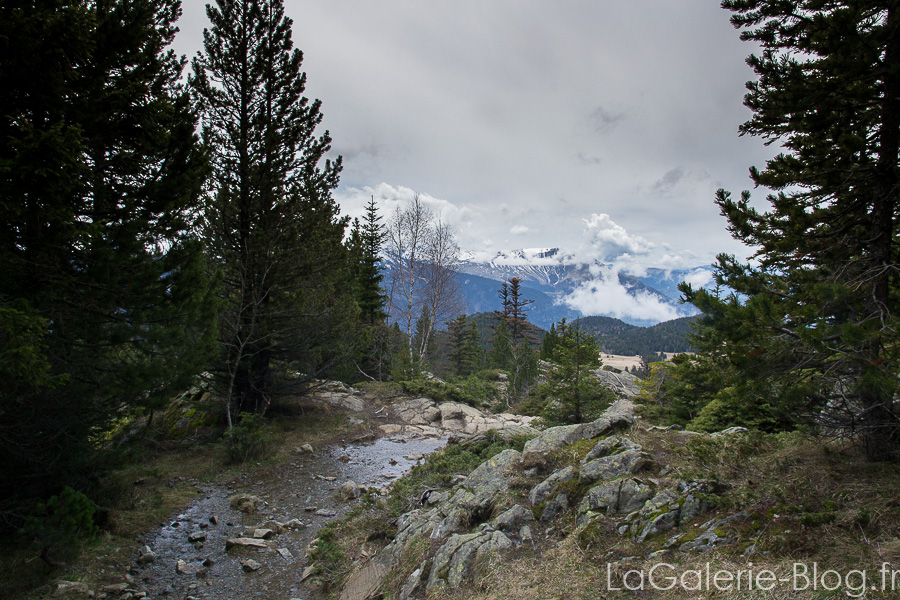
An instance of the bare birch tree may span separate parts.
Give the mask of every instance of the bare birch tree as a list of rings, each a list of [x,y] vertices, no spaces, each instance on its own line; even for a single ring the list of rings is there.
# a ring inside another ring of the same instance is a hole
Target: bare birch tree
[[[407,336],[408,354],[411,364],[421,366],[433,335],[435,324],[444,322],[462,311],[463,303],[455,277],[459,256],[459,250],[452,227],[437,217],[421,200],[417,193],[406,206],[397,208],[387,226],[386,255],[391,267],[388,296],[388,311],[391,319],[398,323]],[[424,329],[416,336],[416,324],[421,314],[427,314],[428,318]]]

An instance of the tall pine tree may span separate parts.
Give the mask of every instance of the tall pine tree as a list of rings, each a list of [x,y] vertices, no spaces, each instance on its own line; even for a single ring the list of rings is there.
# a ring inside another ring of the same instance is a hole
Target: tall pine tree
[[[722,5],[733,12],[732,24],[744,30],[741,38],[759,44],[763,51],[747,60],[760,79],[749,84],[745,102],[754,114],[740,131],[781,145],[784,150],[762,169],[750,169],[755,185],[772,189],[767,213],[755,210],[746,191],[738,201],[722,190],[716,198],[734,236],[757,249],[752,266],[728,256],[719,257],[717,280],[749,299],[744,304],[730,303],[705,292],[686,289],[688,299],[711,316],[735,351],[729,354],[743,372],[768,379],[793,404],[792,413],[860,437],[870,461],[886,460],[897,453],[900,424],[894,403],[900,388],[900,362],[897,315],[900,308],[897,234],[900,209],[900,5],[895,1],[841,2],[762,0],[725,0]],[[726,326],[740,319],[749,323],[757,347],[747,349],[737,330]]]
[[[363,322],[370,325],[383,323],[387,315],[384,309],[386,304],[386,297],[381,286],[384,276],[381,269],[381,252],[386,236],[386,232],[373,197],[366,206],[366,211],[361,224],[355,224],[354,232],[357,239],[358,273],[357,281],[358,289],[357,296]]]
[[[346,320],[355,318],[347,252],[342,243],[346,223],[330,193],[337,186],[342,161],[324,159],[332,141],[327,132],[316,137],[315,130],[322,120],[319,101],[310,102],[303,96],[306,78],[301,70],[302,53],[293,47],[290,18],[285,17],[282,0],[219,0],[206,8],[212,27],[204,31],[204,51],[194,60],[192,84],[202,110],[205,139],[210,148],[213,171],[209,189],[205,235],[209,251],[225,272],[224,294],[227,305],[220,320],[221,382],[231,412],[247,411],[264,412],[277,391],[286,388],[281,372],[300,372],[303,379],[314,377],[337,365],[349,349],[353,327],[346,327]]]
[[[195,135],[196,117],[179,82],[184,61],[165,49],[174,37],[180,2],[173,0],[134,0],[98,2],[4,2],[0,11],[0,182],[0,356],[12,376],[4,379],[0,399],[0,461],[4,465],[3,494],[33,491],[24,486],[43,483],[54,487],[71,480],[95,454],[95,440],[130,409],[158,407],[207,365],[213,339],[214,307],[200,244],[192,236],[206,162]]]

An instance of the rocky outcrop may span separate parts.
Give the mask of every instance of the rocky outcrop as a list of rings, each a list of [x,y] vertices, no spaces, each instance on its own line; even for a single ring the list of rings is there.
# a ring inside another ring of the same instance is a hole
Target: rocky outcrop
[[[631,449],[617,454],[601,457],[585,463],[581,466],[579,477],[581,482],[591,482],[601,480],[608,480],[636,473],[652,462],[652,458],[641,450],[635,450]]]
[[[604,369],[594,370],[594,375],[598,378],[605,387],[612,390],[618,397],[630,399],[636,397],[640,392],[640,380],[632,374],[625,372],[617,372]]]
[[[585,526],[595,514],[613,515],[628,514],[640,509],[653,495],[653,487],[636,479],[620,479],[618,480],[604,482],[591,488],[584,497],[578,507],[578,525]]]
[[[495,430],[514,430],[519,434],[535,436],[540,432],[530,426],[536,417],[531,417],[506,413],[496,414],[486,413],[465,404],[454,402],[438,403],[428,398],[421,397],[402,401],[392,405],[393,412],[403,424],[386,424],[379,427],[388,435],[407,433],[415,433],[425,435],[443,435],[448,433],[472,436]]]
[[[543,481],[532,488],[529,494],[529,500],[532,505],[537,505],[545,501],[559,485],[570,481],[574,479],[579,475],[574,466],[569,466],[552,474]]]
[[[601,417],[589,423],[562,426],[550,428],[544,431],[537,437],[527,442],[523,451],[527,463],[535,459],[529,455],[536,454],[544,454],[554,451],[581,440],[591,439],[630,427],[635,423],[634,414],[634,404],[629,400],[623,399],[617,401],[610,406]]]
[[[433,491],[422,498],[421,507],[404,514],[397,520],[397,532],[393,540],[364,565],[360,565],[350,577],[341,594],[341,600],[358,600],[379,594],[385,578],[400,562],[406,548],[416,539],[428,539],[439,543],[431,563],[423,564],[409,575],[402,587],[401,597],[406,598],[424,589],[426,594],[434,588],[445,585],[456,587],[475,573],[474,565],[489,553],[503,550],[520,543],[535,543],[533,530],[529,524],[535,521],[535,515],[519,503],[498,512],[511,495],[511,478],[522,475],[524,454],[508,448],[484,462],[448,491]],[[489,427],[500,426],[492,436],[499,437],[525,434],[537,436],[525,444],[525,452],[544,460],[546,455],[576,441],[604,435],[628,427],[634,423],[632,402],[625,400],[617,402],[599,419],[591,423],[554,428],[539,433],[527,426],[529,419],[510,415],[485,415],[476,409],[456,403],[437,404],[426,398],[416,398],[396,404],[393,412],[410,427],[431,428],[472,434],[463,444],[485,440]],[[563,487],[578,480],[579,466],[571,466],[554,473],[533,487],[529,496],[530,503],[542,505],[541,518],[546,522],[570,507],[570,499]],[[610,446],[608,452],[635,451],[623,442],[618,446]],[[604,458],[598,450],[597,459]]]
[[[350,386],[338,381],[321,381],[315,383],[315,385],[309,394],[309,397],[324,403],[330,406],[354,412],[360,412],[365,410],[366,406],[365,400],[360,396],[359,392]]]
[[[513,545],[507,536],[489,524],[476,535],[462,534],[468,529],[490,517],[499,499],[509,488],[511,471],[521,462],[521,453],[508,448],[481,464],[456,486],[452,494],[441,499],[432,508],[409,511],[398,519],[396,538],[370,561],[356,570],[348,580],[341,593],[341,600],[358,600],[373,595],[381,587],[383,580],[399,561],[408,545],[417,538],[440,540],[448,539],[438,551],[432,571],[446,567],[446,575],[428,580],[428,587],[449,581],[458,582],[471,572],[471,562],[488,552]],[[447,559],[438,567],[438,555]],[[516,521],[515,515],[508,515],[510,522]]]
[[[532,512],[524,508],[518,503],[496,517],[490,523],[490,527],[508,534],[520,534],[523,526],[528,522],[535,520]]]
[[[624,433],[634,424],[633,404],[625,398],[614,403],[600,418],[590,423],[550,428],[525,443],[522,454],[509,448],[489,459],[448,490],[430,490],[421,498],[419,507],[399,517],[394,540],[352,574],[341,595],[341,600],[362,600],[388,592],[382,588],[388,577],[398,582],[400,599],[427,597],[440,587],[456,588],[479,575],[479,565],[486,564],[488,555],[521,545],[537,546],[546,542],[548,533],[564,531],[557,518],[574,513],[576,531],[583,531],[601,521],[604,528],[640,542],[652,542],[656,552],[678,550],[698,553],[731,541],[716,519],[699,527],[692,537],[671,536],[659,551],[661,537],[680,524],[693,523],[710,508],[709,497],[725,490],[718,482],[660,479],[652,456]],[[478,410],[453,403],[435,404],[425,397],[401,403],[395,411],[410,423],[446,424],[464,429]],[[427,541],[432,549],[414,571],[397,573],[407,550],[416,540]],[[573,461],[565,447],[589,438],[598,440],[580,461]],[[484,432],[469,437],[462,444],[489,441]],[[527,499],[520,498],[527,489]]]
[[[453,588],[459,587],[472,573],[474,564],[489,553],[513,547],[513,542],[501,531],[491,531],[485,530],[470,534],[460,535],[453,535],[435,554],[426,589],[426,594],[437,587],[444,585],[448,585]]]

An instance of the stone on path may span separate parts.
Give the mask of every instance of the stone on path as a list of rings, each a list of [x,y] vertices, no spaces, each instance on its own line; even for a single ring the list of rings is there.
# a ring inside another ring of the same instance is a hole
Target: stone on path
[[[226,550],[236,547],[244,547],[267,548],[269,547],[265,540],[253,538],[231,538],[226,541]]]
[[[244,571],[249,572],[253,572],[257,571],[261,568],[261,564],[251,558],[241,562]]]

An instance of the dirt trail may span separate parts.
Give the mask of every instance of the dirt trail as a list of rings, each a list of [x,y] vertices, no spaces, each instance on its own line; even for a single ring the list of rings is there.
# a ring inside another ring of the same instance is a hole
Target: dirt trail
[[[410,469],[418,459],[444,445],[447,438],[395,436],[364,444],[346,444],[323,448],[312,454],[297,454],[293,460],[267,469],[257,476],[244,475],[220,485],[202,487],[198,498],[182,513],[142,540],[157,556],[152,563],[134,566],[132,571],[136,586],[146,593],[149,599],[169,598],[178,600],[207,599],[249,600],[253,599],[280,600],[316,598],[315,592],[304,587],[301,580],[306,563],[306,548],[324,524],[346,512],[352,505],[338,499],[338,487],[348,480],[371,487],[383,487]],[[226,539],[253,535],[249,531],[269,520],[285,523],[294,519],[302,520],[304,527],[288,530],[272,538],[268,548],[234,548],[225,552]],[[264,502],[255,514],[244,514],[229,507],[229,498],[236,494],[247,494],[258,497]],[[258,571],[248,572],[241,564],[249,559],[259,563]],[[192,534],[206,538],[195,543],[189,539]]]

